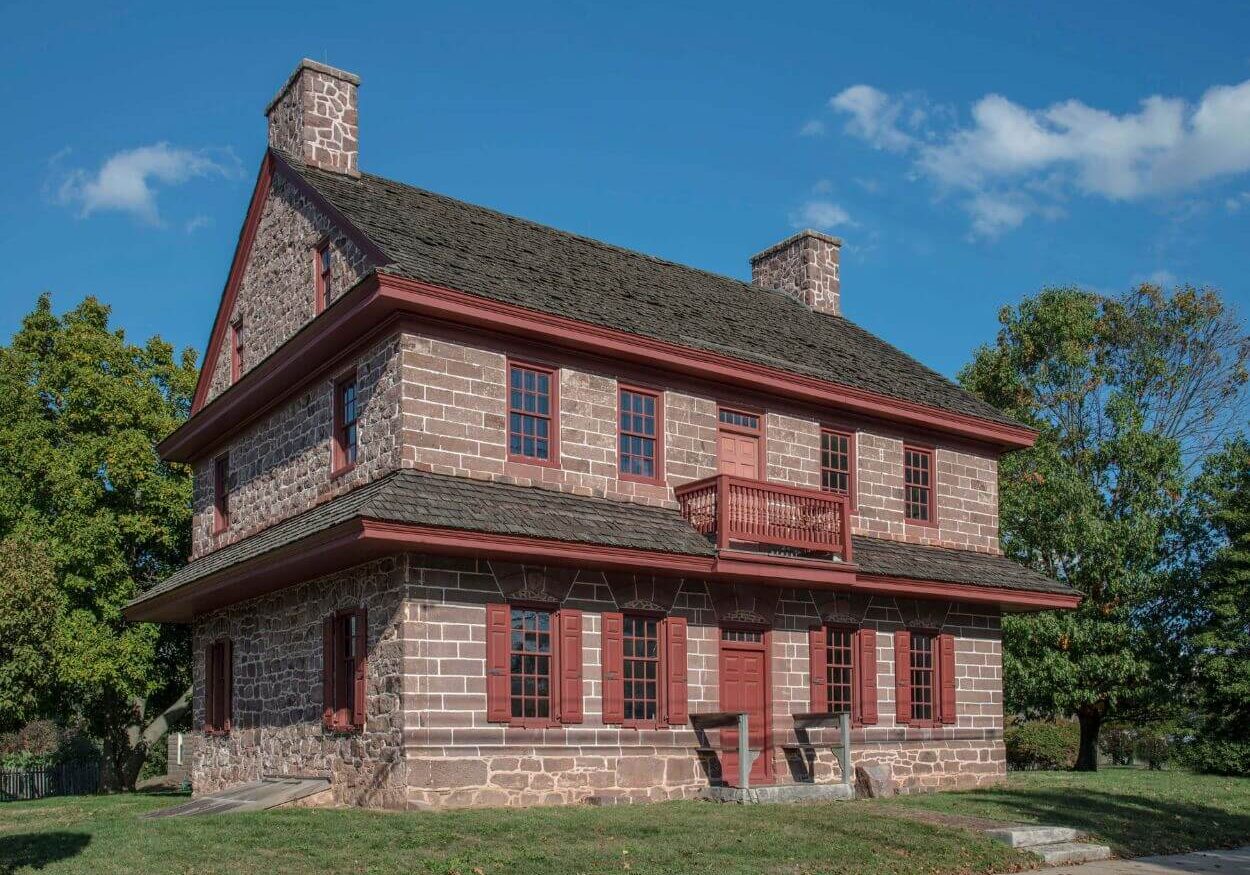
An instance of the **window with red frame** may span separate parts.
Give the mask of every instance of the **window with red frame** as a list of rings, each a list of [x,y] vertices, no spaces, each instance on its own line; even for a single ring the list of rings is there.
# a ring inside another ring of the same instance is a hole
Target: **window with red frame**
[[[231,384],[237,382],[242,375],[245,337],[244,328],[241,321],[237,321],[231,324]]]
[[[229,457],[227,453],[215,458],[213,467],[214,511],[214,532],[219,533],[227,529],[230,521],[229,492]]]
[[[357,460],[358,448],[358,396],[355,376],[341,380],[335,387],[334,412],[334,452],[333,467],[336,472],[353,467]]]
[[[622,388],[619,393],[619,417],[618,442],[620,475],[626,479],[657,480],[661,478],[660,444],[662,415],[659,409],[659,398],[657,394],[634,389]]]
[[[527,605],[489,604],[487,608],[487,720],[516,726],[545,727],[582,722],[582,613],[573,609],[553,609]]]
[[[555,399],[555,371],[522,365],[511,364],[509,379],[509,455],[517,459],[550,464],[555,458],[553,411]]]
[[[831,430],[821,430],[821,486],[823,490],[851,496],[853,482],[852,459],[852,444],[850,434]]]
[[[367,613],[364,607],[340,611],[326,618],[324,626],[323,661],[323,726],[330,731],[342,732],[363,729],[365,722],[367,685]]]
[[[833,625],[813,628],[809,634],[811,698],[812,712],[849,713],[855,725],[874,725],[878,720],[876,675],[876,631],[872,629],[858,629]]]
[[[933,469],[933,454],[931,450],[908,447],[904,447],[904,469],[905,485],[904,498],[906,519],[913,522],[932,524],[934,520],[933,485],[932,481]]]
[[[331,290],[332,255],[329,242],[325,240],[314,249],[314,265],[316,280],[316,313],[322,312],[328,304]]]
[[[232,724],[232,644],[227,638],[210,643],[205,650],[205,694],[204,731],[210,734],[225,734],[230,732]]]
[[[675,616],[663,617],[642,613],[634,614],[604,613],[602,617],[601,654],[603,677],[601,711],[604,723],[636,728],[658,728],[664,725],[685,725],[689,720],[687,671],[688,637],[687,619]]]
[[[930,727],[957,722],[957,686],[955,652],[955,640],[952,634],[921,631],[900,630],[894,633],[896,722],[900,725]]]
[[[848,629],[830,628],[826,630],[827,663],[825,678],[828,690],[828,710],[832,712],[850,712],[852,708],[854,684],[854,632]]]
[[[911,712],[912,723],[932,723],[935,719],[935,636],[923,633],[911,633],[910,662]]]
[[[625,615],[623,627],[623,696],[624,722],[628,723],[636,721],[652,723],[658,721],[660,710],[660,686],[662,675],[661,666],[660,633],[662,622],[659,618]]]

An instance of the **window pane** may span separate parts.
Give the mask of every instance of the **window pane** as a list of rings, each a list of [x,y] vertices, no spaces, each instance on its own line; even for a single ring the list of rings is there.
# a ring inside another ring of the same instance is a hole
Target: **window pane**
[[[624,621],[623,646],[625,683],[624,688],[625,715],[627,720],[655,720],[659,712],[658,703],[658,685],[656,681],[660,675],[659,618],[627,616]]]
[[[510,372],[509,413],[509,451],[511,455],[544,461],[551,458],[550,438],[551,434],[551,374],[513,365]]]
[[[511,714],[515,717],[547,717],[550,713],[551,679],[551,616],[549,612],[524,608],[512,608],[510,614],[510,628]]]

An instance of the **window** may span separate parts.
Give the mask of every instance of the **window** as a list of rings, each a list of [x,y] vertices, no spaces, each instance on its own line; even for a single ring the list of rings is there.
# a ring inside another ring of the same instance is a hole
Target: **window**
[[[536,366],[511,364],[509,368],[509,459],[547,465],[555,465],[557,460],[556,413],[558,409],[557,371]]]
[[[525,605],[489,604],[487,610],[487,720],[516,726],[545,727],[582,722],[582,612],[577,610]]]
[[[634,728],[658,728],[664,725],[684,726],[689,720],[687,675],[688,631],[687,620],[682,617],[665,617],[644,613],[627,614],[603,613],[601,643],[603,675],[602,696],[602,717],[605,724],[617,724]]]
[[[231,324],[231,384],[236,383],[241,377],[243,369],[244,341],[244,329],[240,319]]]
[[[911,637],[910,664],[911,710],[911,720],[915,723],[928,723],[934,720],[934,639],[931,635],[920,633],[913,633]]]
[[[367,666],[367,615],[364,607],[340,611],[326,618],[324,628],[323,661],[323,726],[330,731],[342,732],[362,729],[365,725]]]
[[[315,313],[321,313],[329,303],[331,288],[332,252],[328,241],[323,241],[314,249],[315,293]]]
[[[761,417],[757,414],[729,408],[719,408],[718,447],[718,473],[753,480],[762,480],[765,460],[761,424]]]
[[[230,520],[229,497],[229,458],[227,453],[214,459],[213,469],[214,521],[213,528],[215,535],[228,529]]]
[[[935,524],[932,477],[933,465],[933,451],[908,446],[904,448],[904,471],[905,483],[904,498],[906,519],[911,522],[929,525]]]
[[[342,379],[335,385],[334,406],[334,432],[332,469],[335,474],[348,470],[356,464],[358,452],[358,399],[356,379],[353,375]]]
[[[826,491],[838,493],[853,497],[854,473],[854,464],[853,439],[850,433],[826,429],[821,431],[821,488]]]
[[[877,723],[876,650],[876,631],[872,629],[855,629],[843,626],[819,626],[809,632],[811,704],[812,712],[849,713],[854,725],[869,725]]]
[[[733,426],[744,429],[754,431],[759,431],[759,416],[725,408],[721,408],[719,412],[719,420],[721,424]]]
[[[664,480],[662,453],[663,430],[662,421],[663,416],[660,396],[656,393],[638,389],[622,387],[619,392],[618,450],[619,454],[619,472],[622,479],[660,482]]]
[[[228,734],[231,730],[232,718],[232,646],[228,638],[209,643],[205,652],[205,666],[204,731],[209,734],[220,735]]]

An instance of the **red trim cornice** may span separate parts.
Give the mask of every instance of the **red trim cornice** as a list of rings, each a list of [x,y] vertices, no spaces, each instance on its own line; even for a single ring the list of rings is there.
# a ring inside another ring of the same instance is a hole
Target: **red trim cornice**
[[[738,551],[723,551],[717,556],[692,556],[535,538],[462,531],[358,518],[125,608],[125,616],[130,621],[186,622],[203,613],[387,555],[404,552],[467,556],[537,564],[656,574],[663,576],[702,579],[712,582],[750,582],[767,586],[849,590],[862,593],[994,604],[1009,610],[1034,610],[1074,608],[1081,599],[1075,596],[857,574],[853,564],[775,557]]]

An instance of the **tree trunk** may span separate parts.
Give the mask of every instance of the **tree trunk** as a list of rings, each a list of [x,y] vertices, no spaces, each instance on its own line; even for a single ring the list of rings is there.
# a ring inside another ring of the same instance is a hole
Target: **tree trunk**
[[[1098,763],[1098,740],[1105,712],[1105,706],[1102,702],[1083,706],[1077,712],[1080,731],[1080,742],[1078,754],[1074,767],[1074,771],[1097,771]]]
[[[171,725],[190,709],[192,701],[192,692],[189,688],[181,697],[144,726],[145,702],[136,702],[133,712],[137,720],[105,738],[103,746],[103,761],[102,786],[107,792],[134,791],[149,750],[167,731]]]

